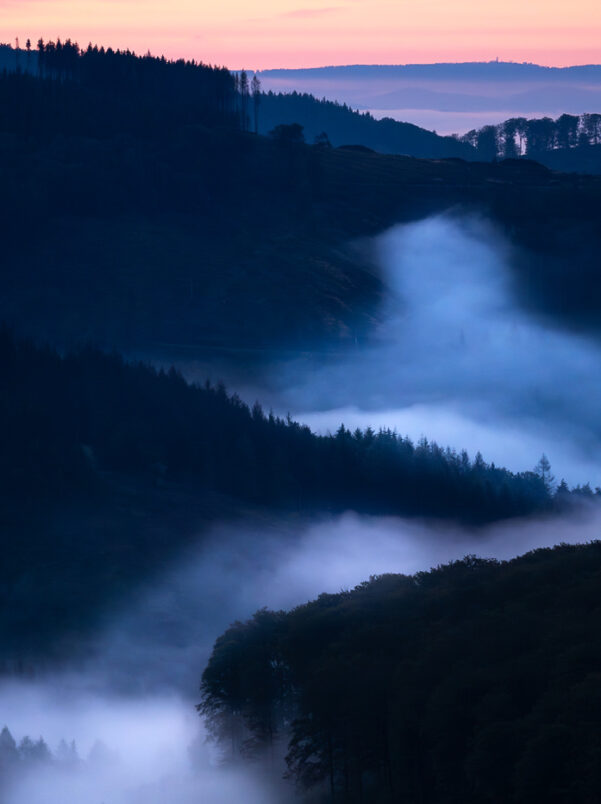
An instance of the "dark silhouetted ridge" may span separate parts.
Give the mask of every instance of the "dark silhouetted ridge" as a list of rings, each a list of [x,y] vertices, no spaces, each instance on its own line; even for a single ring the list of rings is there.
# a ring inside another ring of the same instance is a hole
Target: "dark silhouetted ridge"
[[[373,578],[350,591],[320,595],[318,599],[287,613],[261,610],[249,622],[233,624],[217,641],[202,680],[203,701],[200,708],[227,758],[268,756],[274,745],[288,744],[288,775],[326,801],[357,802],[405,801],[414,804],[497,801],[530,804],[534,801],[582,804],[598,800],[601,790],[598,769],[601,721],[600,671],[601,667],[601,543],[582,546],[564,546],[536,551],[506,563],[471,557],[412,576],[388,575]]]

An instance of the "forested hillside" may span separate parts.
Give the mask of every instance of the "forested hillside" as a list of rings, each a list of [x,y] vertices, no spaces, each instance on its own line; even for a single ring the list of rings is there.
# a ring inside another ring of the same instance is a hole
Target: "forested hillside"
[[[403,154],[421,158],[442,158],[457,157],[471,159],[477,158],[474,149],[466,142],[462,142],[452,137],[443,137],[412,124],[399,122],[389,118],[378,120],[369,114],[355,111],[347,105],[325,100],[320,100],[309,94],[293,92],[284,94],[270,92],[261,94],[258,113],[259,132],[267,135],[276,125],[298,123],[304,127],[307,142],[311,143],[324,132],[333,146],[359,144],[382,153]]]
[[[450,209],[468,209],[493,218],[519,248],[515,255],[516,286],[527,304],[570,325],[598,331],[601,318],[601,286],[596,258],[600,245],[596,211],[601,192],[600,180],[566,177],[520,161],[491,164],[399,157],[278,141],[242,130],[244,121],[252,119],[251,90],[220,69],[97,50],[62,49],[59,59],[56,45],[43,45],[42,78],[27,74],[0,75],[0,231],[4,248],[0,277],[0,317],[21,332],[67,346],[84,342],[150,353],[165,344],[201,348],[246,348],[259,357],[281,348],[316,349],[364,340],[372,333],[389,290],[369,254],[348,248],[351,241],[381,232],[386,226]]]
[[[601,800],[601,543],[541,550],[505,563],[471,557],[415,575],[377,575],[349,592],[344,585],[381,570],[426,566],[474,550],[511,557],[529,545],[587,536],[599,518],[601,490],[564,481],[599,474],[596,371],[601,335],[601,177],[556,172],[534,160],[545,123],[518,128],[494,129],[495,153],[481,162],[491,131],[463,142],[303,96],[262,95],[256,77],[193,61],[174,61],[62,41],[27,42],[25,51],[0,50],[0,710],[7,712],[0,735],[0,799],[15,804],[40,802],[287,801],[265,778],[283,769],[312,804],[595,804]],[[219,771],[188,728],[196,675],[218,633],[268,601],[275,609],[305,601],[321,589],[342,589],[287,612],[263,609],[219,636],[202,679],[200,710],[225,762]],[[72,742],[52,754],[41,736],[65,734],[61,723],[72,724],[90,744],[97,726],[124,739],[121,771],[94,749],[82,763]],[[544,153],[601,149],[598,119],[576,123],[560,119]],[[417,433],[438,432],[455,445],[474,444],[473,454],[390,429],[398,421]],[[515,471],[491,463],[478,446],[508,462]],[[216,381],[222,370],[241,397]],[[256,775],[241,766],[251,760],[264,763]],[[543,453],[549,442],[558,477]]]
[[[60,357],[56,352],[13,339],[5,330],[0,337],[0,362],[3,372],[0,405],[3,427],[0,473],[3,559],[0,571],[0,630],[5,656],[13,651],[39,652],[47,639],[54,638],[55,649],[61,650],[58,635],[84,629],[101,605],[113,605],[152,572],[163,566],[212,520],[256,511],[307,516],[350,509],[364,512],[430,516],[478,523],[500,518],[554,512],[593,494],[587,487],[571,495],[563,484],[554,495],[544,471],[515,474],[486,463],[479,454],[471,458],[425,441],[416,444],[392,432],[350,431],[341,426],[336,435],[319,437],[300,424],[265,413],[257,404],[251,409],[220,387],[188,385],[176,371],[164,372],[90,349]]]
[[[2,128],[9,127],[22,136],[80,135],[103,139],[112,135],[128,133],[154,139],[189,123],[212,125],[240,123],[241,100],[237,80],[227,69],[184,60],[172,61],[147,55],[140,57],[130,52],[88,46],[85,50],[69,40],[44,43],[40,38],[35,53],[35,72],[26,52],[19,55],[25,69],[5,74],[3,83]],[[5,117],[11,106],[21,107],[10,123]],[[41,81],[32,80],[36,75]]]
[[[257,403],[251,410],[235,396],[229,396],[223,387],[189,385],[174,369],[167,373],[143,364],[128,364],[121,358],[90,349],[60,357],[57,353],[15,340],[5,330],[0,339],[0,355],[5,381],[2,397],[5,430],[1,487],[6,503],[40,498],[64,499],[87,489],[107,472],[149,476],[164,480],[197,482],[200,489],[210,489],[257,504],[312,509],[327,508],[464,518],[479,522],[551,509],[552,493],[542,476],[530,471],[518,475],[485,463],[479,453],[474,460],[424,440],[417,444],[391,431],[349,431],[341,426],[335,435],[318,436],[294,421],[265,413]]]
[[[601,543],[544,549],[504,563],[472,557],[413,576],[387,575],[373,578],[350,591],[320,595],[318,599],[287,613],[261,610],[249,622],[233,624],[217,641],[202,681],[202,710],[227,759],[259,759],[286,742],[288,773],[296,782],[316,793],[315,801],[361,802],[493,802],[587,804],[601,797],[601,779],[599,775],[601,711],[599,688],[601,649],[597,638],[601,624]],[[277,772],[268,759],[268,772]]]

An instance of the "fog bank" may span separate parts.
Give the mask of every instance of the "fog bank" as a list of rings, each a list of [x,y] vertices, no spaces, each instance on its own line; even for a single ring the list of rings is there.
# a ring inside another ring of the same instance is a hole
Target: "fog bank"
[[[5,681],[0,686],[0,728],[6,724],[17,738],[43,736],[53,750],[61,738],[76,741],[80,758],[86,759],[98,739],[108,748],[102,761],[87,760],[76,767],[42,765],[22,773],[1,800],[7,804],[62,804],[65,800],[86,804],[151,804],[168,801],[178,804],[201,800],[207,804],[244,800],[250,804],[269,804],[288,799],[290,794],[268,788],[256,771],[227,772],[215,766],[209,749],[204,745],[200,722],[194,710],[201,674],[215,639],[233,621],[250,617],[257,608],[287,609],[327,592],[350,588],[372,575],[390,572],[413,573],[470,554],[506,559],[534,548],[564,542],[586,542],[600,535],[601,515],[596,507],[585,507],[571,517],[504,523],[477,529],[414,520],[360,516],[353,513],[267,528],[257,524],[216,526],[209,538],[182,555],[179,562],[141,590],[129,609],[114,617],[93,640],[91,659],[51,676]]]
[[[357,349],[353,355],[307,373],[301,363],[291,364],[275,378],[279,393],[278,406],[320,432],[335,431],[342,421],[349,427],[390,427],[417,440],[423,435],[456,449],[481,450],[485,459],[518,471],[532,468],[544,450],[548,455],[558,478],[565,477],[570,484],[601,484],[601,425],[598,414],[601,403],[599,344],[530,315],[517,300],[517,280],[511,266],[516,255],[512,246],[487,220],[465,216],[441,216],[390,229],[374,242],[375,255],[391,292],[385,317],[372,346]]]

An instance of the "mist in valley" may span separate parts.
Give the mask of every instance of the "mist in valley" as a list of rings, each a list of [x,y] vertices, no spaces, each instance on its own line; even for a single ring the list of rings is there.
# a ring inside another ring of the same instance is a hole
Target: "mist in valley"
[[[391,572],[409,574],[472,554],[504,560],[538,547],[564,542],[583,543],[598,537],[601,514],[591,505],[568,517],[501,523],[476,530],[426,521],[361,516],[351,513],[292,524],[287,520],[274,529],[263,529],[255,523],[219,526],[160,576],[141,589],[127,607],[109,618],[87,647],[87,657],[64,667],[62,671],[4,681],[0,686],[0,713],[17,742],[27,735],[35,740],[42,736],[53,752],[61,740],[75,741],[77,760],[24,763],[2,794],[5,804],[58,804],[66,799],[85,804],[131,804],[173,801],[179,804],[200,800],[213,804],[242,799],[251,803],[288,801],[296,794],[289,782],[274,783],[260,762],[243,768],[221,766],[218,750],[208,740],[194,706],[199,700],[199,680],[215,640],[232,621],[248,619],[258,608],[289,609],[327,592],[335,593],[355,586],[370,576]]]
[[[280,395],[274,404],[319,432],[334,432],[342,422],[351,429],[388,427],[417,440],[422,436],[474,455],[479,449],[487,460],[515,471],[530,470],[544,451],[550,459],[558,479],[564,476],[570,484],[601,484],[599,407],[601,394],[598,372],[601,350],[599,342],[561,329],[554,321],[533,317],[519,300],[528,294],[527,279],[512,267],[519,254],[491,222],[472,215],[447,215],[393,228],[374,241],[374,257],[390,289],[390,298],[373,346],[359,348],[347,358],[307,371],[293,362],[274,378]]]
[[[223,769],[195,711],[201,674],[216,638],[234,621],[247,619],[259,608],[288,609],[324,593],[352,588],[372,575],[392,572],[410,574],[472,554],[503,559],[562,542],[581,543],[598,538],[601,517],[595,506],[584,505],[569,516],[506,522],[473,529],[443,522],[360,516],[352,512],[337,516],[217,524],[133,596],[123,610],[113,611],[76,661],[56,672],[3,682],[0,688],[0,729],[5,723],[16,739],[42,736],[53,750],[61,739],[75,740],[80,760],[68,766],[57,761],[25,767],[2,793],[5,804],[56,804],[68,800],[84,804],[129,804],[161,802],[280,802],[293,796],[291,787],[273,789],[258,769]],[[251,404],[256,398],[266,407],[309,424],[317,432],[335,431],[342,422],[349,427],[392,428],[417,440],[423,436],[492,461],[516,471],[531,469],[544,451],[549,456],[555,474],[572,484],[601,483],[598,413],[601,391],[598,380],[599,344],[530,315],[518,301],[520,289],[512,269],[513,247],[489,221],[467,215],[438,217],[391,229],[369,246],[391,292],[373,343],[336,358],[313,363],[292,359],[243,377],[230,368],[227,383]],[[179,363],[189,379],[205,381],[206,367],[191,360]]]
[[[551,317],[535,316],[527,307],[528,277],[522,266],[527,260],[491,220],[461,210],[393,227],[376,238],[357,244],[362,258],[370,260],[386,286],[388,294],[368,345],[360,342],[346,350],[268,355],[265,361],[243,364],[221,360],[217,354],[201,358],[169,352],[158,361],[164,366],[174,363],[191,382],[222,381],[251,406],[257,400],[264,408],[305,423],[318,433],[335,432],[341,423],[350,428],[392,428],[416,441],[423,437],[458,450],[466,449],[472,458],[479,450],[486,460],[518,472],[532,469],[544,451],[550,459],[557,481],[564,477],[569,484],[601,485],[599,406],[601,402],[601,384],[598,379],[601,345],[596,338],[566,330]]]

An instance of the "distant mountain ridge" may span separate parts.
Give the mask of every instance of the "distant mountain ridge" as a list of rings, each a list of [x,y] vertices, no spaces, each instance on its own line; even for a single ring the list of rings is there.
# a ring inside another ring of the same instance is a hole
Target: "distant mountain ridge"
[[[514,116],[558,116],[563,113],[580,114],[601,111],[601,65],[578,65],[566,67],[546,67],[533,63],[481,62],[392,65],[352,65],[297,69],[273,69],[258,74],[266,91],[310,93],[317,97],[348,104],[355,108],[382,112],[398,121],[409,121],[421,126],[449,133],[464,131],[474,126],[474,120],[464,130],[460,114],[480,114],[477,126],[497,123]],[[438,112],[438,118],[425,112]]]
[[[498,79],[505,80],[526,77],[546,80],[551,77],[569,80],[594,78],[601,84],[601,65],[594,64],[563,67],[544,66],[528,62],[505,62],[496,60],[487,62],[446,62],[423,64],[371,65],[365,64],[324,66],[312,68],[277,68],[260,71],[259,75],[267,77],[292,76],[299,78],[322,76],[327,77],[339,77],[343,76],[372,78],[376,75],[385,77],[429,78],[456,80],[460,78],[473,80],[478,79],[485,80]]]

